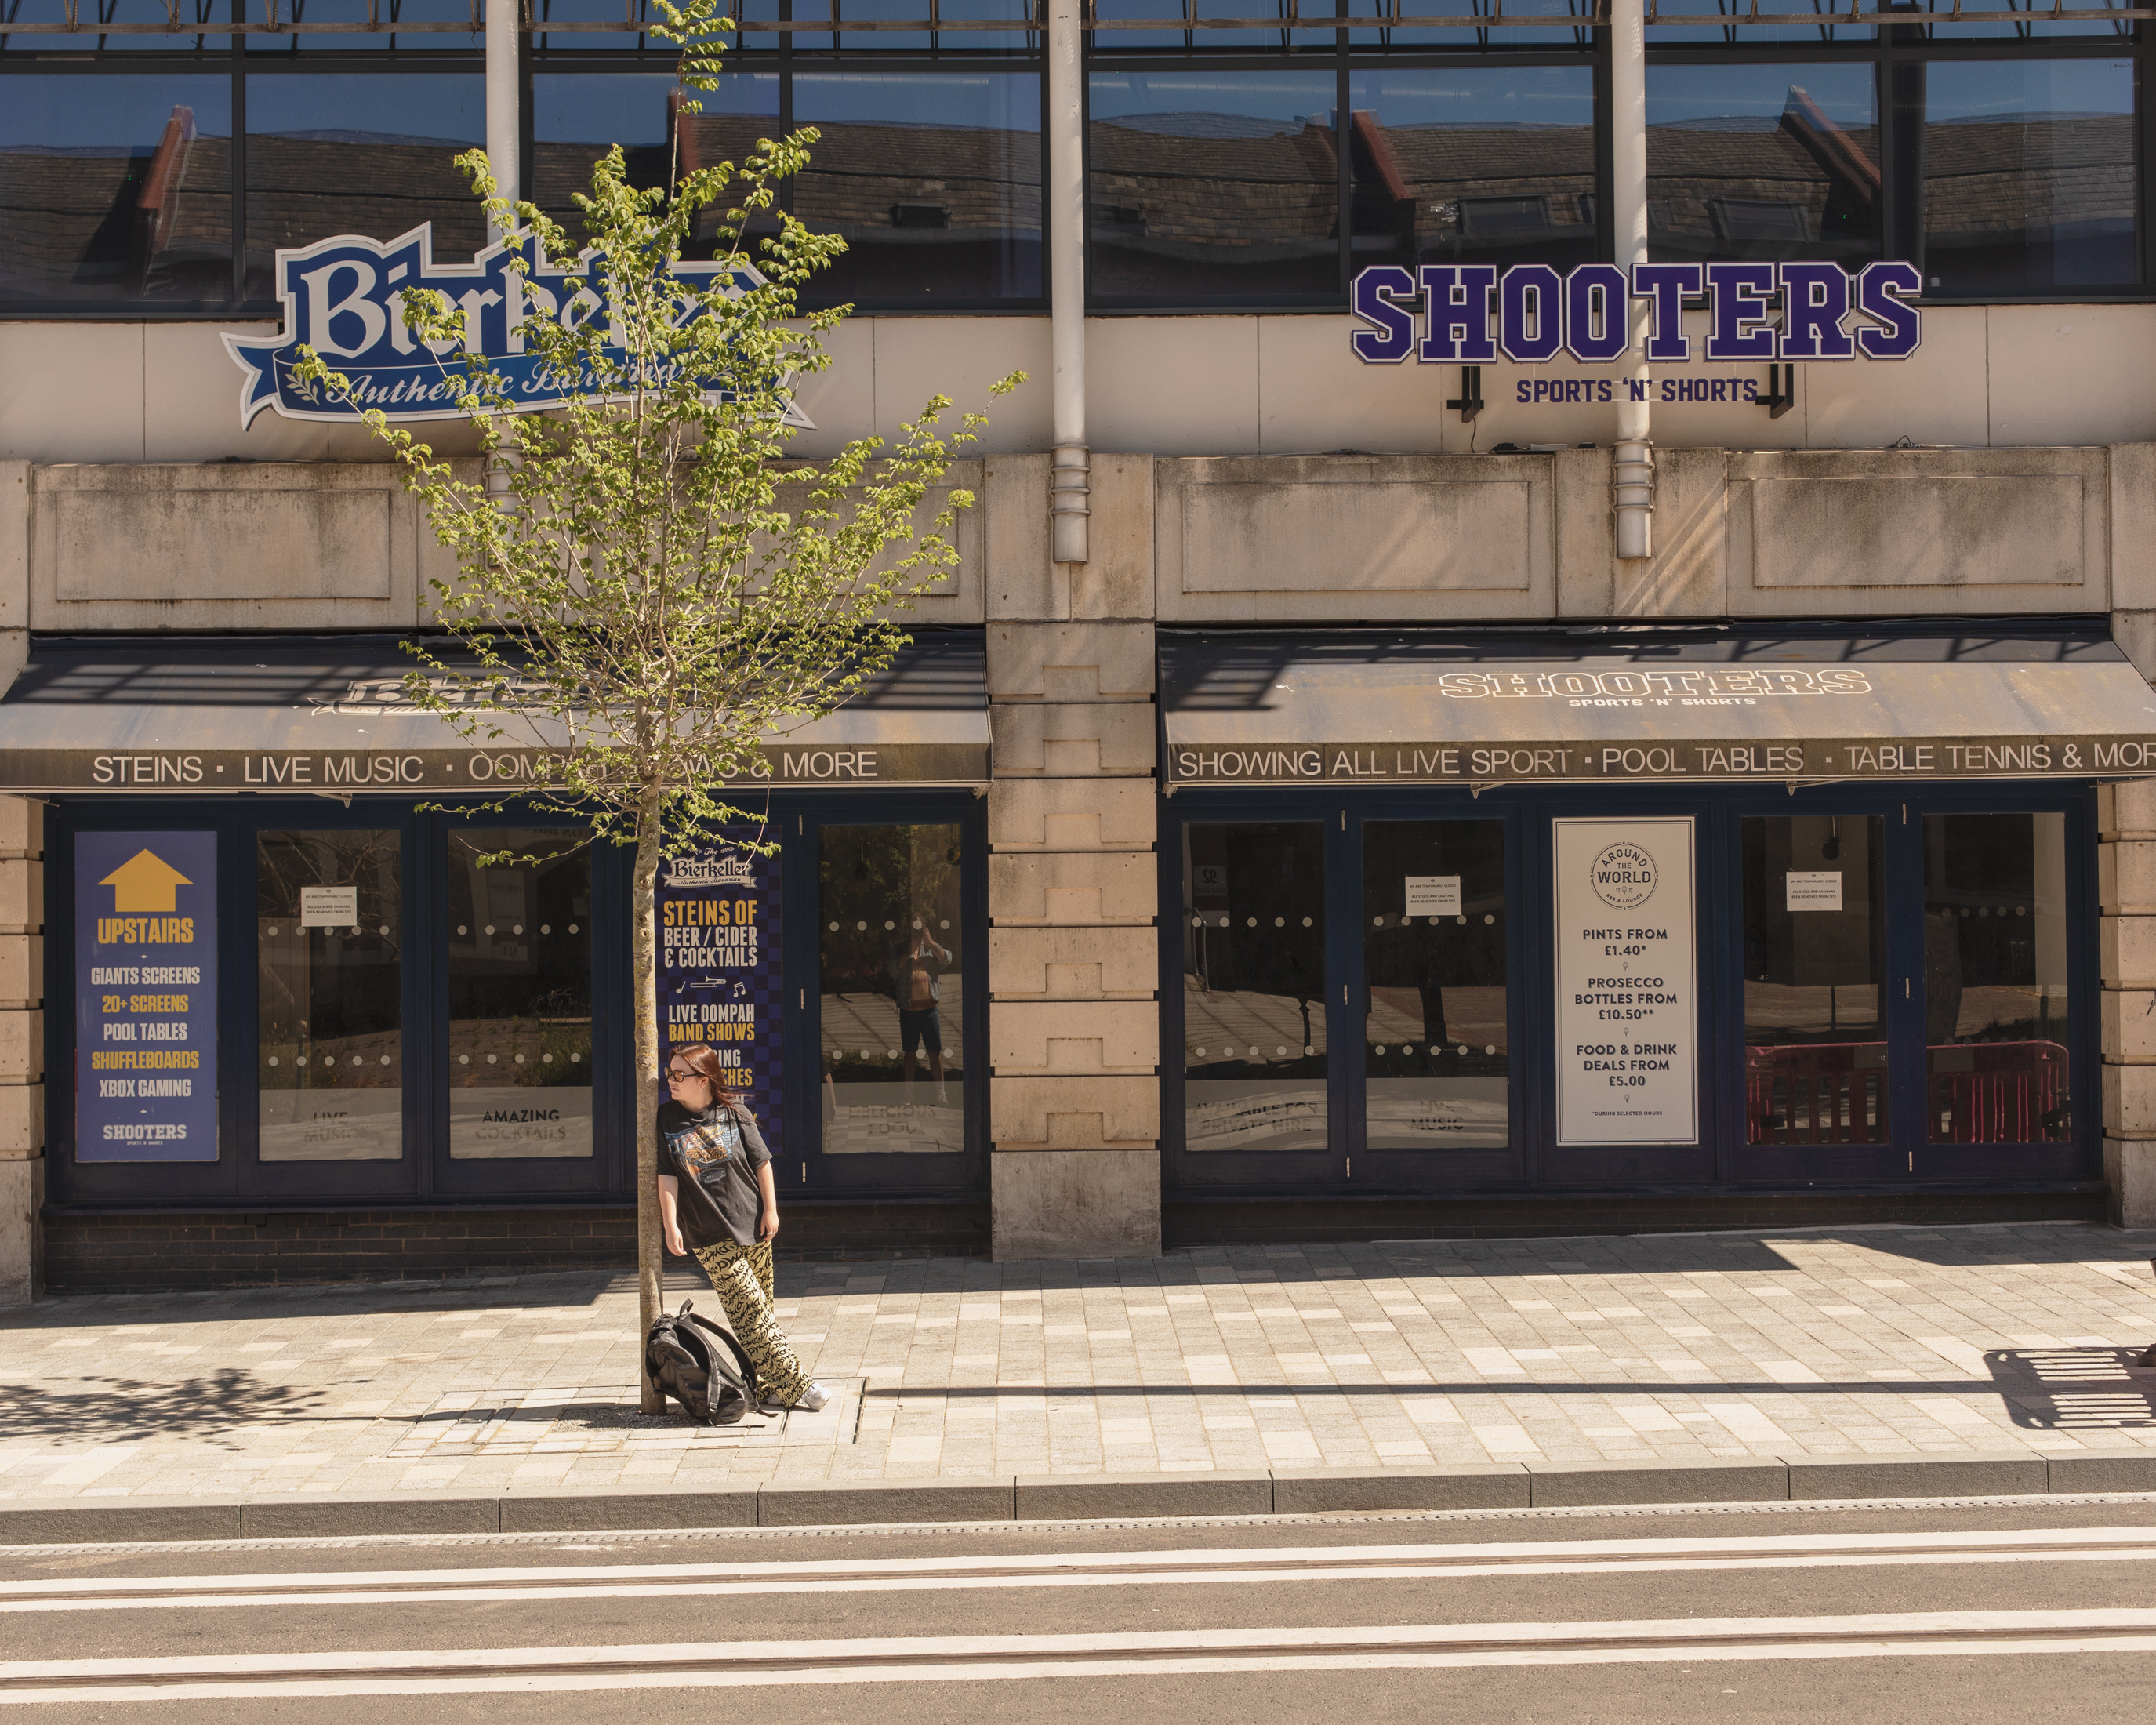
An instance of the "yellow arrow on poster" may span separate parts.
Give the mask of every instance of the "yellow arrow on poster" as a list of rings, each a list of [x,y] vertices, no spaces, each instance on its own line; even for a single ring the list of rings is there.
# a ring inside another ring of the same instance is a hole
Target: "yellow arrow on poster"
[[[193,884],[191,880],[145,848],[98,884],[115,888],[114,913],[170,914],[176,910],[177,886]]]

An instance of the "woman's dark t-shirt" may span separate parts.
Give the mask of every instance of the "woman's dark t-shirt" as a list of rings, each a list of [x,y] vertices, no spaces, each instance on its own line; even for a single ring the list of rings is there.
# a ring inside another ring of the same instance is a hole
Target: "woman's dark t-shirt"
[[[744,1246],[757,1243],[762,1203],[756,1172],[772,1158],[757,1127],[716,1101],[706,1112],[694,1113],[671,1100],[660,1106],[657,1117],[659,1173],[675,1176],[678,1183],[677,1219],[685,1243],[692,1250],[730,1240]]]

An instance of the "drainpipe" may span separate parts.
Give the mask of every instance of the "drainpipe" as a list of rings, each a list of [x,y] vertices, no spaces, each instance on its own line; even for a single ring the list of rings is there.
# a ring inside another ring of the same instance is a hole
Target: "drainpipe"
[[[1047,152],[1053,377],[1053,445],[1050,495],[1053,562],[1084,564],[1089,558],[1089,455],[1086,440],[1085,324],[1086,187],[1084,163],[1083,0],[1050,0],[1048,39],[1049,102]]]
[[[523,0],[487,0],[485,31],[486,148],[500,197],[513,203],[520,197],[521,129],[519,107],[520,38]]]
[[[1611,115],[1613,171],[1612,220],[1614,262],[1627,272],[1648,259],[1644,23],[1642,0],[1614,0],[1611,10]],[[1617,557],[1621,560],[1651,557],[1654,468],[1646,383],[1649,305],[1644,300],[1629,301],[1630,344],[1623,358],[1612,471]],[[1629,384],[1635,380],[1642,386],[1635,401]]]

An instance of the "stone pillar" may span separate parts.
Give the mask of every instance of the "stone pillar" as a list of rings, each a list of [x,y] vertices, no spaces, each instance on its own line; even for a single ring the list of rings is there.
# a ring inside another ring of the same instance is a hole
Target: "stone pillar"
[[[41,1292],[43,1285],[44,1097],[43,803],[33,799],[0,797],[0,1307],[27,1304]]]
[[[998,1260],[1158,1255],[1160,1246],[1155,634],[1152,614],[1152,463],[1148,457],[1095,457],[1088,562],[1059,566],[1050,561],[1048,457],[992,458],[989,464],[988,672],[997,778],[988,801],[993,1254]]]
[[[2101,950],[2103,1153],[2112,1220],[2127,1228],[2156,1228],[2156,783],[2144,781],[2104,786],[2099,791],[2099,880]]]
[[[2156,1228],[2156,783],[2134,782],[2100,788],[2098,835],[2104,1164],[2112,1222],[2126,1228]],[[2108,451],[2111,526],[2109,578],[2112,635],[2144,676],[2156,681],[2156,444],[2112,445]]]

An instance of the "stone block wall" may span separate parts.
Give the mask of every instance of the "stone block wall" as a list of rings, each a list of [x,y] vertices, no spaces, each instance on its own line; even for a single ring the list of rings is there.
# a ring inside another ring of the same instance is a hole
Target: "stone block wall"
[[[1156,1255],[1160,1248],[1155,639],[1151,573],[1152,464],[1147,457],[1096,457],[1093,475],[1092,561],[1060,567],[1050,560],[1046,457],[991,458],[989,461],[988,672],[998,781],[989,793],[991,1210],[997,1259]]]
[[[44,1198],[44,804],[34,799],[0,797],[0,1307],[27,1304],[43,1291],[43,1235],[37,1219]]]

